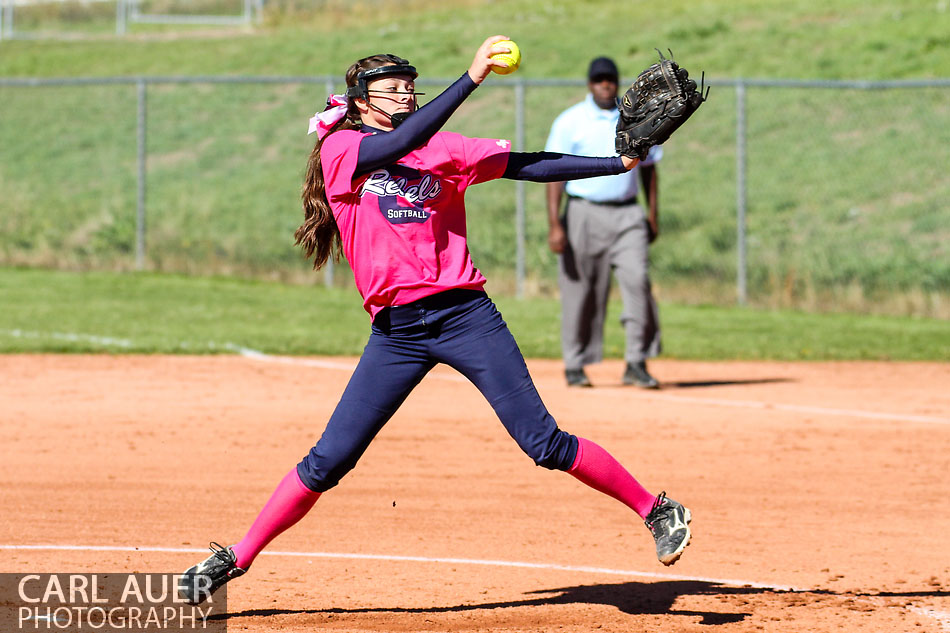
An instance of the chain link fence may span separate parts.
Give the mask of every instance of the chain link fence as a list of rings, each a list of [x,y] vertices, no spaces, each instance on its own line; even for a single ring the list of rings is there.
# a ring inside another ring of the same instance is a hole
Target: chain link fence
[[[652,250],[652,275],[660,300],[950,317],[950,82],[782,82],[713,80],[710,100],[667,144],[660,166],[660,236]],[[293,233],[302,218],[298,196],[313,138],[306,135],[307,120],[331,91],[343,88],[328,77],[144,77],[115,79],[0,79],[0,264],[79,269],[149,270],[195,274],[227,274],[310,283],[351,284],[346,263],[314,273],[293,246]],[[500,180],[474,187],[467,196],[469,241],[475,262],[489,277],[492,291],[528,295],[556,293],[556,257],[548,250],[544,185]],[[492,78],[464,103],[445,128],[467,135],[513,139],[516,149],[540,151],[555,115],[586,95],[584,82]],[[419,81],[431,97],[449,84],[448,80]]]

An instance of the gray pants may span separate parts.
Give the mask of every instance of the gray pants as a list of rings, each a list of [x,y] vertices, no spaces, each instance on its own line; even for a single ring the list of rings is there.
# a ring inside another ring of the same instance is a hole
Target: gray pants
[[[625,333],[625,360],[632,364],[660,354],[661,347],[658,310],[648,273],[648,255],[649,241],[648,226],[643,208],[636,203],[620,206],[603,205],[569,197],[565,217],[568,246],[559,258],[559,282],[562,306],[562,352],[566,369],[577,369],[603,359],[603,334],[612,270],[617,279],[623,302],[621,320]]]

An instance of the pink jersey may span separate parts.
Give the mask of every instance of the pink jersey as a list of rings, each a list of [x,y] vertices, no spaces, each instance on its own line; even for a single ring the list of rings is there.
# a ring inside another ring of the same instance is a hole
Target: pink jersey
[[[329,134],[322,145],[321,158],[327,196],[341,234],[344,253],[354,273],[356,286],[364,300],[364,306],[373,318],[384,307],[405,304],[442,291],[455,288],[482,289],[486,280],[474,265],[467,246],[464,194],[468,186],[501,177],[507,165],[510,143],[505,140],[468,138],[451,132],[438,132],[426,143],[400,159],[397,163],[354,178],[360,141],[369,134],[351,129]]]

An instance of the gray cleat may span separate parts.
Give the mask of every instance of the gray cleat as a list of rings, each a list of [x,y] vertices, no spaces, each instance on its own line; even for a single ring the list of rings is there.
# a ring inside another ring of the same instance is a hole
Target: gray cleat
[[[665,492],[661,492],[644,522],[655,538],[657,557],[662,564],[669,566],[676,562],[689,543],[691,535],[689,524],[691,520],[691,514],[690,510],[674,500],[667,498]]]
[[[232,579],[245,574],[246,570],[237,566],[236,556],[230,547],[226,548],[212,541],[210,548],[212,555],[202,562],[192,567],[183,573],[178,584],[178,590],[181,597],[190,604],[195,605],[202,603],[210,597],[212,593]]]

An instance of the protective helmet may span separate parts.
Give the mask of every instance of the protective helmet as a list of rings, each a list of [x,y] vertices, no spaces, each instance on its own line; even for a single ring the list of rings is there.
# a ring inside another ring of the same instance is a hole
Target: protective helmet
[[[385,65],[361,71],[357,74],[357,84],[353,86],[348,87],[346,91],[346,96],[352,99],[360,98],[368,101],[368,83],[375,80],[388,76],[395,75],[408,75],[414,80],[418,75],[415,67],[409,64],[408,60],[402,58],[391,54],[382,55],[382,57],[388,58],[392,65]]]

